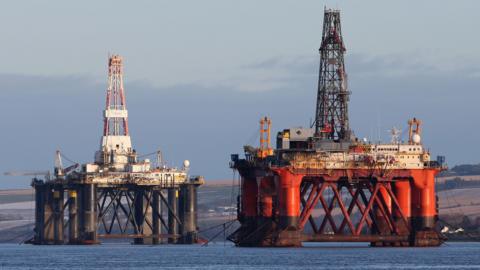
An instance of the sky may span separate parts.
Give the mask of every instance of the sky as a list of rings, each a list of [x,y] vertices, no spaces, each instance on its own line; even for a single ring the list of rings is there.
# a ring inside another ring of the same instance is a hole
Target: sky
[[[149,153],[161,149],[169,165],[180,166],[185,158],[191,160],[191,174],[204,175],[208,181],[231,179],[233,174],[228,164],[231,153],[240,153],[245,144],[258,144],[258,119],[265,115],[271,117],[274,134],[281,129],[296,126],[308,126],[314,116],[323,12],[325,6],[341,10],[343,35],[347,50],[345,58],[350,90],[350,122],[356,136],[373,140],[389,140],[388,130],[395,126],[406,132],[408,119],[414,116],[423,120],[423,142],[434,155],[445,155],[450,166],[463,163],[478,163],[479,105],[480,61],[480,36],[475,34],[480,24],[477,14],[480,5],[479,1],[277,1],[230,0],[181,1],[12,1],[3,4],[0,13],[0,93],[1,153],[0,172],[52,170],[55,150],[59,149],[71,160],[83,163],[92,161],[100,140],[107,75],[107,58],[110,53],[124,56],[125,87],[132,140],[138,153]],[[2,176],[0,188],[27,188],[30,182],[29,177],[12,177]]]

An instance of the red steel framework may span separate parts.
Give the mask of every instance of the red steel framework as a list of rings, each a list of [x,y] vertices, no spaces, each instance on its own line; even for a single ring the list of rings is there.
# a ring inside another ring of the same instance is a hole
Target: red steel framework
[[[241,246],[301,246],[301,242],[316,241],[327,241],[370,242],[374,246],[435,246],[442,243],[443,239],[435,229],[438,212],[434,186],[434,176],[441,169],[435,168],[416,170],[399,170],[389,171],[377,169],[367,170],[304,171],[286,167],[271,167],[270,171],[258,163],[254,165],[245,160],[238,160],[235,164],[242,177],[240,206],[238,219],[241,223],[240,229],[230,236],[230,240]]]

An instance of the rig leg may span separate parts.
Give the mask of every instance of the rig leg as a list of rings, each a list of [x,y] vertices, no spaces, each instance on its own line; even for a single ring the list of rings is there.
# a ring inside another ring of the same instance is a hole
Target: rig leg
[[[146,236],[152,235],[152,229],[148,225],[148,221],[151,224],[150,220],[146,220],[152,215],[152,209],[150,208],[150,204],[149,200],[151,199],[150,195],[150,191],[146,190],[142,188],[138,188],[135,192],[134,209],[134,214],[135,222],[137,226],[137,233],[143,235],[143,238],[134,238],[134,244],[152,244],[152,238]]]
[[[395,182],[394,187],[394,192],[398,202],[400,210],[401,210],[404,216],[407,220],[408,225],[410,225],[411,217],[411,192],[410,183],[408,179],[407,179],[403,181],[399,181]],[[400,221],[401,217],[398,213],[394,213],[397,221]]]
[[[168,213],[168,233],[173,237],[169,237],[168,242],[173,244],[177,243],[177,239],[178,238],[173,236],[178,234],[178,224],[177,220],[178,214],[178,189],[176,188],[172,188],[168,190],[168,208],[169,206],[170,210]]]
[[[278,175],[278,183],[277,188],[279,211],[278,225],[276,238],[274,244],[276,246],[294,246],[296,247],[301,246],[301,232],[297,227],[300,215],[300,186],[303,176],[304,175],[294,174],[285,169],[280,169],[277,171]]]
[[[258,185],[259,185],[258,192],[259,190],[258,210],[259,216],[266,218],[272,218],[273,214],[273,198],[275,186],[273,176],[267,177],[260,177]]]
[[[197,229],[197,214],[196,207],[197,209],[196,201],[197,193],[196,186],[192,184],[185,184],[181,186],[180,199],[180,214],[181,226],[180,233],[182,236],[181,243],[186,244],[192,244],[198,242]]]
[[[398,203],[399,208],[400,209],[405,219],[404,221],[402,217],[398,211],[394,211],[393,213],[396,225],[399,230],[401,234],[408,234],[411,229],[411,191],[409,178],[395,182],[394,185],[393,190]],[[409,246],[409,242],[401,242],[400,245],[403,246]]]
[[[411,246],[437,246],[443,244],[443,238],[435,229],[437,218],[436,199],[434,182],[435,170],[427,170],[416,170],[412,172],[413,179],[412,192],[412,225]]]
[[[152,239],[152,244],[156,245],[161,243],[161,239],[159,236],[161,233],[161,210],[161,202],[159,192],[162,192],[157,190],[152,190],[152,225],[153,229],[152,231],[153,235],[155,235]]]
[[[82,197],[81,208],[82,218],[80,235],[82,244],[98,244],[97,233],[97,193],[95,184],[84,184],[82,188]]]
[[[275,229],[276,225],[273,221],[274,211],[273,203],[274,201],[275,188],[274,177],[272,176],[266,176],[257,178],[258,190],[258,209],[257,228],[262,228],[259,230],[259,234],[262,234],[262,242],[259,244],[262,246],[272,246],[272,234]]]
[[[45,240],[45,226],[46,228],[45,219],[46,208],[47,192],[47,188],[45,184],[38,183],[34,185],[35,191],[35,198],[36,204],[35,202],[36,207],[35,212],[35,230],[34,228],[35,233],[33,241],[34,244],[44,244]]]
[[[53,198],[53,193],[52,188],[54,188],[50,185],[47,185],[44,191],[44,216],[43,233],[43,237],[41,240],[40,244],[54,244],[54,225],[55,221],[54,221]]]
[[[64,229],[63,231],[64,225],[64,191],[62,187],[55,187],[53,191],[53,218],[54,224],[53,228],[54,240],[54,244],[63,244],[64,242]]]
[[[79,238],[79,232],[78,234],[79,228],[79,221],[77,211],[78,208],[77,191],[76,189],[73,189],[69,191],[68,195],[69,223],[69,238],[68,240],[69,244],[78,244]]]
[[[258,187],[256,179],[252,174],[240,170],[241,180],[241,193],[239,201],[238,218],[241,225],[233,234],[229,236],[229,239],[239,246],[259,246],[263,240],[257,233],[257,203]]]

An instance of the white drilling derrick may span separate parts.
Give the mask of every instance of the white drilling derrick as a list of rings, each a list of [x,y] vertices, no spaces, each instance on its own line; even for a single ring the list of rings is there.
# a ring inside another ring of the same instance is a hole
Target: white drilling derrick
[[[128,164],[136,162],[136,154],[133,150],[128,128],[128,112],[126,108],[126,101],[123,80],[123,59],[118,55],[114,55],[109,58],[108,67],[108,84],[105,109],[103,113],[104,120],[103,135],[101,139],[100,149],[95,154],[95,163],[99,165],[107,165],[113,168],[117,171],[126,171]]]
[[[118,55],[114,55],[109,58],[108,65],[108,84],[106,96],[106,104],[103,113],[103,132],[100,144],[100,148],[95,154],[94,163],[83,164],[82,169],[80,173],[69,176],[69,179],[73,179],[101,184],[119,184],[128,183],[140,185],[151,185],[174,186],[188,181],[188,171],[190,164],[188,160],[184,161],[184,167],[179,169],[166,166],[160,151],[157,152],[157,167],[153,167],[149,159],[139,160],[136,152],[132,146],[128,125],[128,112],[126,106],[126,102],[123,78],[123,59]]]

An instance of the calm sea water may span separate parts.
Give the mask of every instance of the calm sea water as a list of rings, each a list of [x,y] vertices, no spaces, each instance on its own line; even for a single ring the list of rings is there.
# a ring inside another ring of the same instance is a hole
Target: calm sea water
[[[480,243],[453,243],[437,248],[371,248],[364,244],[321,244],[309,245],[303,248],[240,248],[234,247],[229,244],[217,243],[207,247],[171,245],[159,246],[135,246],[128,244],[105,244],[97,246],[39,246],[6,244],[0,245],[0,269],[138,269],[314,269],[429,269],[433,268],[448,269],[480,269]]]

